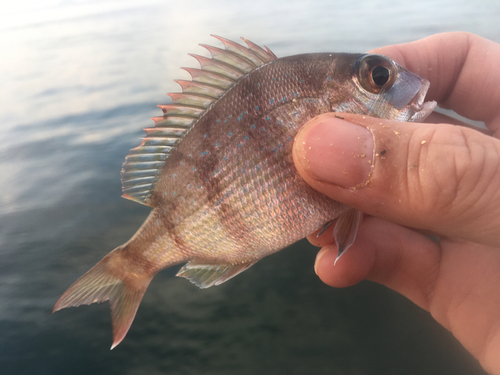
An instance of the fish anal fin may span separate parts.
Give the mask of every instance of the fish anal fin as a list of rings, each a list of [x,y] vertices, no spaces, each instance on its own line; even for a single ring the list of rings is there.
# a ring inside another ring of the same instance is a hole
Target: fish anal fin
[[[117,254],[112,252],[86,273],[72,285],[68,289],[59,299],[56,303],[51,313],[53,313],[64,308],[103,302],[109,300],[111,311],[113,338],[112,349],[118,345],[125,337],[134,319],[139,306],[145,292],[153,276],[144,276],[131,282],[114,275],[112,271],[114,267],[110,266],[110,259]]]
[[[354,243],[360,223],[362,219],[362,212],[358,210],[354,209],[350,209],[350,210],[341,215],[337,220],[335,225],[334,232],[335,241],[338,249],[338,253],[335,264],[338,260],[353,243]]]
[[[202,264],[194,261],[190,261],[180,269],[176,276],[187,278],[190,281],[197,286],[202,289],[221,284],[249,268],[258,261],[257,260],[246,263],[238,264]]]

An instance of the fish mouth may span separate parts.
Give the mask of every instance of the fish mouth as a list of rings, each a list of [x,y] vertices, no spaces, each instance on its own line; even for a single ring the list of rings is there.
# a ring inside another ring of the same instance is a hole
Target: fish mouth
[[[430,101],[426,102],[424,101],[429,87],[430,86],[430,82],[424,79],[423,79],[421,83],[421,87],[409,104],[410,108],[415,112],[408,121],[413,122],[417,122],[425,120],[433,111],[437,104],[437,101]]]

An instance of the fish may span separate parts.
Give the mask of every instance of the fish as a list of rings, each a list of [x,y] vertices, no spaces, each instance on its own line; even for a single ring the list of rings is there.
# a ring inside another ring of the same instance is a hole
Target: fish
[[[202,45],[212,56],[191,55],[200,63],[200,68],[184,68],[191,76],[192,80],[177,80],[183,91],[171,94],[172,104],[159,105],[164,115],[152,118],[156,126],[145,129],[146,135],[139,146],[130,150],[121,170],[123,197],[151,207],[151,214],[130,240],[112,251],[67,289],[54,306],[53,312],[69,307],[109,301],[112,319],[113,349],[123,340],[134,319],[143,296],[153,277],[161,270],[176,265],[184,264],[177,274],[201,288],[219,285],[249,268],[261,259],[294,243],[319,229],[323,231],[335,222],[334,235],[341,255],[353,243],[361,217],[361,212],[333,200],[314,190],[298,175],[293,163],[292,150],[295,135],[308,120],[326,112],[346,112],[402,121],[421,121],[433,111],[436,103],[424,101],[430,82],[403,68],[388,57],[374,54],[322,53],[301,54],[279,58],[267,47],[261,47],[244,38],[246,46],[215,35],[222,47]]]

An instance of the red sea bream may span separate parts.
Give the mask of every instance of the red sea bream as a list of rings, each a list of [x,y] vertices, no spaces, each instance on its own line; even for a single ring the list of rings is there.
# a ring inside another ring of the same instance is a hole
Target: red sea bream
[[[143,295],[155,274],[170,266],[185,263],[177,275],[187,278],[201,288],[221,284],[250,267],[264,257],[280,250],[321,228],[327,228],[336,218],[335,235],[340,255],[354,240],[361,214],[313,190],[297,175],[292,158],[293,139],[302,125],[317,115],[328,112],[348,112],[404,121],[421,120],[434,110],[435,102],[423,102],[429,83],[381,55],[333,53],[304,54],[278,58],[267,48],[263,49],[245,39],[248,48],[217,36],[225,48],[206,46],[213,58],[195,56],[202,69],[186,68],[193,80],[178,80],[183,92],[169,94],[174,103],[160,106],[164,116],[154,118],[155,127],[145,129],[147,134],[140,146],[131,150],[123,165],[122,180],[124,197],[152,207],[152,211],[146,221],[131,239],[108,254],[94,267],[73,284],[56,303],[53,310],[110,300],[114,347],[123,340],[134,318]]]

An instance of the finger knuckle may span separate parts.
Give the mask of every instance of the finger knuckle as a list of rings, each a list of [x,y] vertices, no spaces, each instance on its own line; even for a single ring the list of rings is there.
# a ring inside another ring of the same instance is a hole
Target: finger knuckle
[[[496,152],[495,147],[486,147],[473,132],[472,130],[456,126],[435,127],[430,131],[415,132],[414,139],[410,142],[409,159],[417,173],[408,173],[407,183],[410,201],[414,204],[416,209],[423,211],[428,215],[439,212],[439,218],[449,214],[456,215],[463,214],[483,200],[491,184],[488,183],[498,175],[498,155],[494,156]]]

